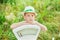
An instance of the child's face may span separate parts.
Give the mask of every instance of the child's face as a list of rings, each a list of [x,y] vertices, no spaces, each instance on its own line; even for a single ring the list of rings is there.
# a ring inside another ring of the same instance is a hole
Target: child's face
[[[24,18],[26,21],[34,21],[35,19],[35,14],[33,13],[25,13]]]

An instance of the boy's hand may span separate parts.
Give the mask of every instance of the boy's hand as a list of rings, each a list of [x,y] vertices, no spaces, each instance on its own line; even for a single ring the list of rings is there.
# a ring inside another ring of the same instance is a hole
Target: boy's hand
[[[47,31],[47,30],[46,26],[43,25],[37,22],[37,25],[39,25],[42,31]]]
[[[13,24],[12,24],[10,28],[12,29],[16,28],[17,24],[15,23]]]

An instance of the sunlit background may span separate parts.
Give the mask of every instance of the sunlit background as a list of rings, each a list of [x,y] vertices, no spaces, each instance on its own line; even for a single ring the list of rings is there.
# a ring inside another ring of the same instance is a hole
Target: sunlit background
[[[35,9],[37,14],[36,18],[36,22],[37,21],[46,26],[48,30],[47,32],[43,32],[41,31],[37,40],[60,40],[60,0],[0,0],[0,40],[17,40],[12,31],[10,28],[10,25],[14,23],[20,22],[24,20],[22,14],[23,11],[26,6],[33,6]]]

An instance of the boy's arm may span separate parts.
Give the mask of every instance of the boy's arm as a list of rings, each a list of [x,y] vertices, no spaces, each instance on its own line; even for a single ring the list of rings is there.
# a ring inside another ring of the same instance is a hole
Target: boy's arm
[[[18,26],[17,23],[13,23],[10,27],[12,29],[16,28]]]
[[[47,27],[37,22],[37,25],[39,25],[42,31],[47,31]]]
[[[12,29],[14,29],[22,25],[23,22],[18,22],[20,23],[14,23],[9,27]]]

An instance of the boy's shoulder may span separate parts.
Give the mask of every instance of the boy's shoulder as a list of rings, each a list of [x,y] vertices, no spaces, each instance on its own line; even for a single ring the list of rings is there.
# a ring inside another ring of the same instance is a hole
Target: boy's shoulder
[[[25,23],[25,21],[21,21],[23,22],[14,23],[9,27],[12,29],[13,29]]]
[[[43,24],[39,23],[41,22],[35,21],[35,24],[39,26],[43,26]]]
[[[35,21],[35,24],[42,24],[37,21]]]

